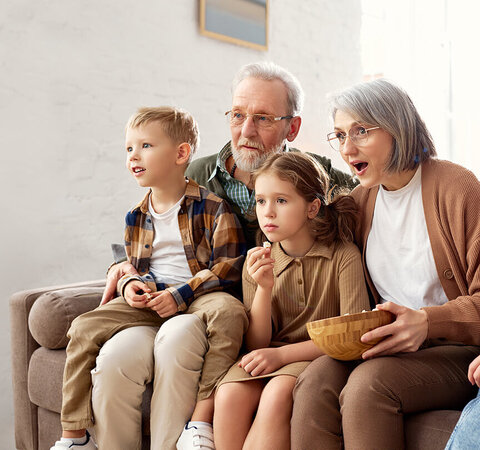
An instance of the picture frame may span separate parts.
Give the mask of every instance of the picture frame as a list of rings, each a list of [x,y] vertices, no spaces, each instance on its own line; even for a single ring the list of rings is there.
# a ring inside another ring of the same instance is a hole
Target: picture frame
[[[200,0],[200,31],[202,35],[218,39],[223,41],[248,47],[258,50],[268,50],[268,18],[269,0]]]

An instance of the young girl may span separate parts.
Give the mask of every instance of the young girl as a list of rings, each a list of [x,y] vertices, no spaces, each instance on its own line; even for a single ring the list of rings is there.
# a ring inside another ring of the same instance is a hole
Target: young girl
[[[254,173],[257,217],[262,231],[273,246],[257,247],[249,250],[243,272],[243,290],[244,302],[249,311],[250,325],[243,341],[248,352],[230,370],[220,384],[215,397],[214,436],[217,450],[228,449],[290,449],[290,419],[292,408],[292,393],[297,377],[311,361],[323,354],[308,337],[305,324],[311,321],[342,314],[359,312],[370,308],[359,251],[352,242],[356,216],[355,203],[350,196],[341,193],[329,202],[328,177],[313,159],[301,153],[292,152],[273,155]]]

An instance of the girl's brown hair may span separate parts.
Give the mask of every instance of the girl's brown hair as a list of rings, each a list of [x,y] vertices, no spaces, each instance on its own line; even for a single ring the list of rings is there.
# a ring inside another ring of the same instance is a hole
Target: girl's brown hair
[[[321,207],[317,216],[311,220],[311,228],[317,240],[328,245],[335,241],[349,242],[353,241],[355,227],[357,219],[357,208],[354,200],[347,192],[337,190],[336,186],[330,187],[330,179],[325,171],[311,156],[298,152],[284,152],[279,154],[272,154],[253,174],[253,182],[260,175],[266,173],[273,173],[281,179],[292,183],[298,192],[307,202],[311,202],[317,198],[321,200]]]

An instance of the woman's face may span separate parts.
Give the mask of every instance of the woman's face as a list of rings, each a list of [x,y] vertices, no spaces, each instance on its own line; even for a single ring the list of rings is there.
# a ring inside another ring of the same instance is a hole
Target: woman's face
[[[361,185],[366,188],[371,188],[382,184],[386,190],[396,190],[406,185],[412,176],[405,177],[405,172],[397,173],[390,173],[385,171],[388,162],[392,151],[393,143],[393,137],[383,129],[380,128],[368,131],[368,138],[365,143],[355,144],[348,136],[341,150],[341,154],[344,160],[349,166],[354,174],[358,177]],[[359,122],[346,112],[338,110],[335,115],[334,126],[336,131],[342,132],[348,135],[348,133],[352,127],[361,125],[367,129],[375,125]]]

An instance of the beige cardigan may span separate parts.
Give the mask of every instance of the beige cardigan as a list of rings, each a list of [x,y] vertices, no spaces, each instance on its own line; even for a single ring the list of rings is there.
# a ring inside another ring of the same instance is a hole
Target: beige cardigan
[[[443,305],[422,308],[427,312],[429,325],[428,338],[440,338],[470,344],[480,345],[480,183],[473,173],[462,167],[447,161],[433,159],[422,163],[422,196],[427,228],[437,271],[442,286],[449,301]],[[361,215],[356,232],[356,240],[360,248],[367,282],[377,302],[379,297],[366,268],[365,259],[366,242],[370,231],[378,188],[366,189],[359,186],[351,193],[359,206]]]

